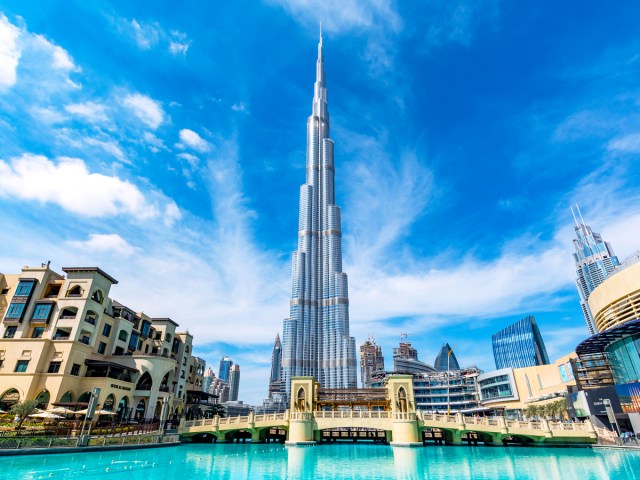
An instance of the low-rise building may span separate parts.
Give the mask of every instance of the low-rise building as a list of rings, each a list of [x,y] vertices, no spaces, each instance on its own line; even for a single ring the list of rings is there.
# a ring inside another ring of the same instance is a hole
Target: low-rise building
[[[2,320],[0,327],[0,408],[7,410],[14,403],[28,399],[38,399],[41,408],[63,406],[73,409],[85,409],[95,386],[101,389],[98,399],[99,408],[116,412],[118,419],[152,420],[160,418],[164,403],[168,404],[167,417],[178,416],[183,412],[186,400],[186,387],[183,366],[192,362],[192,336],[176,332],[177,323],[167,318],[151,318],[109,298],[111,287],[119,282],[98,267],[83,267],[63,268],[64,274],[57,273],[44,264],[39,267],[23,267],[21,274],[1,276],[0,304]]]

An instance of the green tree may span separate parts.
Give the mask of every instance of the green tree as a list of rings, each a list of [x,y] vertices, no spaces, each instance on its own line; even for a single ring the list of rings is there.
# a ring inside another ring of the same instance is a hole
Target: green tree
[[[25,401],[14,404],[11,408],[10,412],[15,415],[19,417],[19,422],[15,429],[17,430],[21,429],[23,423],[28,416],[36,412],[38,403],[36,400],[25,400]]]

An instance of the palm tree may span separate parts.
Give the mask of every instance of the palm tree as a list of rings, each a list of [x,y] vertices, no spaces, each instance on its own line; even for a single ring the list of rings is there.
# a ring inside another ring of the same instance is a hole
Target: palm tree
[[[15,429],[18,430],[20,429],[25,419],[30,415],[34,413],[37,409],[38,402],[35,400],[25,400],[25,401],[14,404],[11,408],[10,412],[15,415],[19,417],[19,422]]]

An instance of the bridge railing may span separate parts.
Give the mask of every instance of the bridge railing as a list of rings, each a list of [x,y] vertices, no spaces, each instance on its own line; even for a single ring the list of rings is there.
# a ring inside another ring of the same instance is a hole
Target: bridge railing
[[[271,414],[265,414],[255,415],[254,420],[255,422],[259,422],[278,421],[285,420],[288,418],[286,413],[275,413]]]
[[[387,411],[317,411],[313,413],[316,418],[331,419],[351,418],[362,419],[384,419],[391,418],[391,412]]]

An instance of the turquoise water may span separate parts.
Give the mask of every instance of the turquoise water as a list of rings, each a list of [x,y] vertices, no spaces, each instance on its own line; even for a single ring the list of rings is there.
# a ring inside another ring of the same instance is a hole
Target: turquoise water
[[[640,453],[583,449],[506,447],[448,447],[430,446],[412,449],[382,445],[346,444],[286,448],[280,445],[268,444],[251,445],[247,444],[202,444],[152,449],[74,454],[60,454],[14,457],[0,457],[0,478],[13,480],[106,479],[176,480],[235,479],[413,479],[569,479],[573,480],[604,479],[626,480],[640,477]]]

